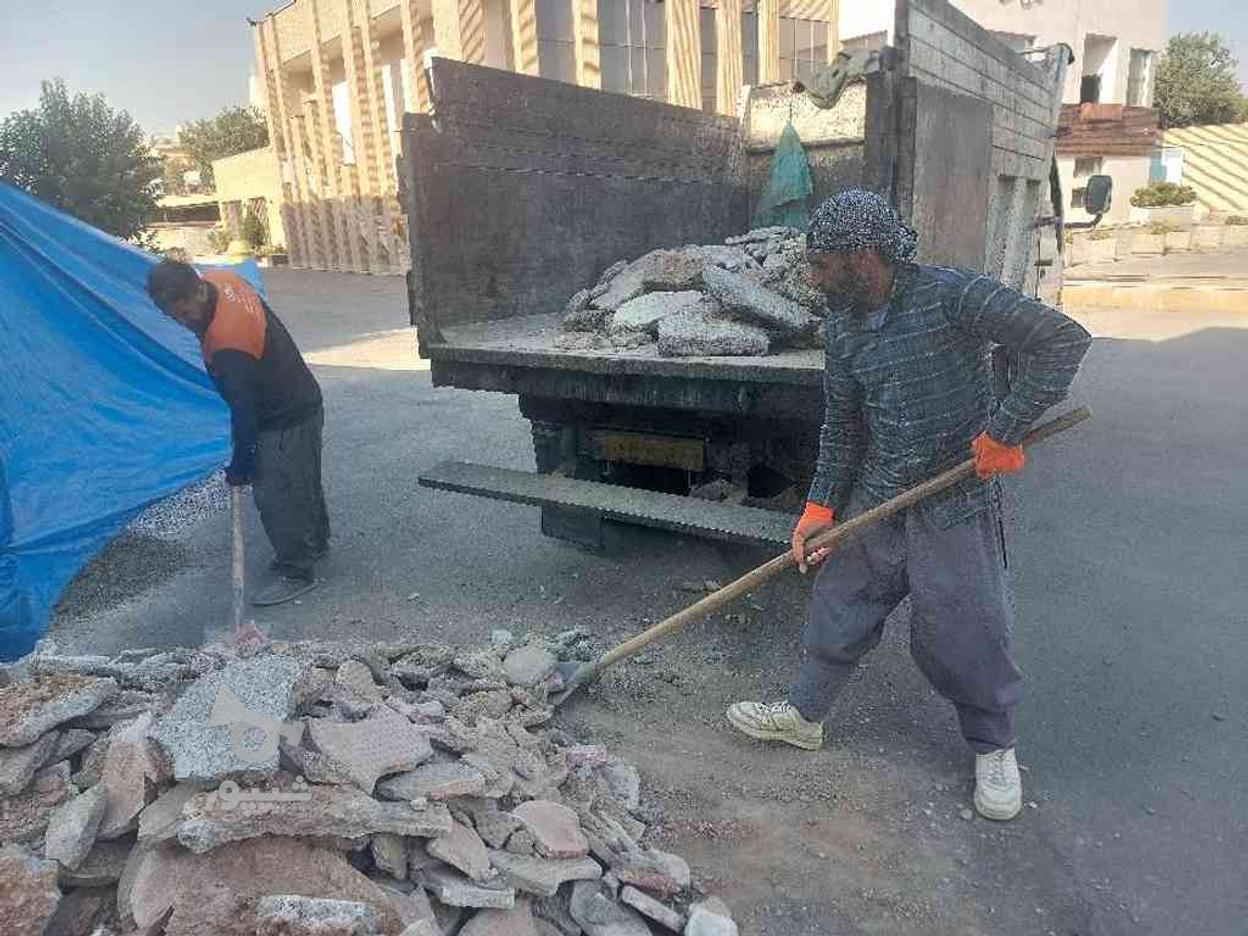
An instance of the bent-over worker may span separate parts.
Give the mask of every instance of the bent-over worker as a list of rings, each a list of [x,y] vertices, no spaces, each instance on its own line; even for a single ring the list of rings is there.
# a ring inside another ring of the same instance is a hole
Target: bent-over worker
[[[229,486],[252,486],[255,503],[276,557],[271,566],[276,578],[252,598],[255,605],[275,605],[294,599],[315,586],[315,564],[327,551],[331,529],[321,483],[323,412],[321,390],[282,322],[258,293],[234,272],[212,269],[201,274],[188,264],[165,259],[150,271],[146,290],[161,311],[198,335],[207,369],[231,411],[232,459],[225,471]]]
[[[787,700],[773,703],[738,702],[727,713],[730,724],[751,737],[817,750],[823,742],[824,719],[858,663],[880,641],[885,618],[909,594],[912,657],[929,681],[956,709],[963,735],[976,753],[975,808],[988,819],[1009,820],[1022,809],[1014,713],[1022,681],[1012,656],[1013,604],[1007,573],[998,475],[1021,471],[1025,461],[1020,442],[1031,423],[1064,396],[1091,341],[1087,331],[1063,314],[985,275],[916,264],[917,235],[882,197],[853,189],[829,198],[813,213],[806,243],[812,281],[828,297],[830,306],[824,387],[826,409],[816,470],[804,512],[793,532],[792,548],[800,567],[823,562],[809,603],[801,670]],[[806,540],[841,519],[854,516],[973,456],[977,476],[863,530],[832,549],[806,554]],[[996,401],[990,351],[995,343],[1006,347],[1018,363],[1011,390]]]

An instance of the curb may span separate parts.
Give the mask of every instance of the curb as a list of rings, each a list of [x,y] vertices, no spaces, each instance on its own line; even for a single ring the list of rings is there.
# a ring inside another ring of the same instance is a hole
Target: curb
[[[1242,286],[1172,285],[1131,285],[1100,282],[1073,283],[1067,282],[1062,289],[1062,306],[1071,312],[1086,309],[1109,309],[1163,312],[1216,312],[1248,314],[1248,283]]]

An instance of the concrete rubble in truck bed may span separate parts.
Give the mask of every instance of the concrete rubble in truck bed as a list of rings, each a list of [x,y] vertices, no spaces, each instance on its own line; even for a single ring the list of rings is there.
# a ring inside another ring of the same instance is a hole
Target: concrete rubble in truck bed
[[[597,283],[572,295],[564,310],[563,331],[555,341],[556,347],[571,351],[651,350],[664,357],[761,355],[780,348],[822,347],[827,306],[823,295],[809,283],[803,234],[791,228],[762,228],[728,240],[725,245],[700,245],[654,250],[633,261],[619,261],[605,270]]]
[[[106,936],[205,934],[317,934],[321,936],[520,936],[579,933],[606,936],[733,932],[725,907],[696,890],[687,863],[648,844],[637,770],[598,745],[577,743],[553,725],[548,696],[562,686],[556,662],[594,658],[586,633],[576,629],[548,639],[498,632],[488,648],[463,649],[408,640],[365,646],[342,642],[274,643],[245,653],[219,644],[197,650],[130,651],[116,658],[59,656],[47,645],[0,673],[0,869],[6,884],[0,903],[0,933],[70,932]],[[703,274],[688,258],[665,256],[646,267],[644,282],[689,285]],[[719,256],[740,266],[750,259],[747,243]]]

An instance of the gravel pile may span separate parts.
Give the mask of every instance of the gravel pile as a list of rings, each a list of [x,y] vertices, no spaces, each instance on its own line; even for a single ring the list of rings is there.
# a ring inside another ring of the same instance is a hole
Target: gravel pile
[[[127,531],[167,539],[176,538],[185,528],[212,515],[229,509],[229,489],[225,483],[223,470],[218,470],[208,478],[148,507],[128,525]]]
[[[727,240],[725,244],[655,250],[631,262],[619,261],[607,269],[594,286],[579,291],[568,301],[557,346],[569,350],[641,350],[669,357],[767,354],[771,350],[796,347],[821,347],[827,310],[823,295],[808,282],[804,235],[791,228],[761,228]]]
[[[486,648],[464,650],[426,642],[272,644],[244,653],[220,644],[193,650],[133,650],[118,657],[62,656],[46,646],[0,675],[0,933],[88,933],[97,936],[228,934],[303,936],[595,936],[735,936],[737,929],[724,903],[699,893],[683,859],[650,846],[638,772],[601,746],[578,743],[553,725],[549,694],[561,688],[558,661],[593,658],[583,631],[517,643],[501,630]]]

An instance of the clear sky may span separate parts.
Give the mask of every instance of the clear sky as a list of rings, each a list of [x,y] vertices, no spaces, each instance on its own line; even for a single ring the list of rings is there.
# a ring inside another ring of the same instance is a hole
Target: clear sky
[[[148,133],[170,133],[177,124],[213,115],[226,105],[247,104],[249,76],[254,68],[254,45],[246,17],[256,18],[285,4],[283,0],[0,0],[0,116],[36,103],[41,79],[63,77],[71,91],[103,92],[111,106],[127,110]]]
[[[254,52],[246,17],[258,18],[285,0],[0,0],[0,116],[36,102],[40,79],[62,76],[72,90],[102,91],[113,106],[128,110],[148,132],[168,133],[178,124],[217,113],[223,106],[246,103]],[[1248,0],[1170,0],[1169,31],[1216,31],[1231,40],[1240,63],[1240,76],[1248,88]],[[1116,0],[1128,7],[1134,0]]]

